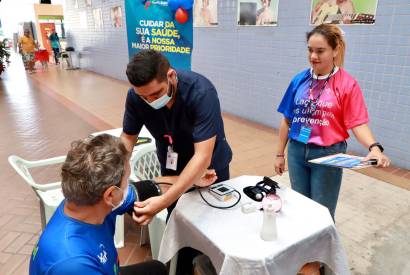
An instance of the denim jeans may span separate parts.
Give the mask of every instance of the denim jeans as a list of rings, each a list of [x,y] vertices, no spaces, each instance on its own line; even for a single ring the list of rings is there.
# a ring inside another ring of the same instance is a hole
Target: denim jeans
[[[345,153],[347,145],[346,140],[333,145],[324,147],[313,144],[305,144],[291,139],[288,146],[288,163],[289,173],[292,189],[315,201],[328,208],[331,215],[334,220],[336,206],[340,189],[342,177],[342,169],[328,166],[310,163],[307,161],[317,158],[338,153]]]

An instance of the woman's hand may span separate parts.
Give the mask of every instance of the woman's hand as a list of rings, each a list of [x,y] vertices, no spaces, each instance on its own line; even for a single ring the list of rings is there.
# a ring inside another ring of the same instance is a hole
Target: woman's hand
[[[374,147],[369,153],[364,160],[365,161],[367,161],[371,159],[376,159],[377,161],[377,167],[387,167],[390,165],[391,161],[386,155],[382,153],[378,147]]]
[[[359,142],[366,148],[367,148],[372,144],[374,144],[376,139],[374,137],[368,125],[367,124],[363,124],[356,127],[352,128],[352,131],[356,137]],[[368,154],[364,160],[365,161],[367,161],[371,159],[376,159],[377,161],[377,167],[387,167],[389,166],[391,161],[390,160],[386,155],[384,155],[378,146],[373,146]]]
[[[276,156],[274,163],[275,172],[280,175],[282,175],[285,170],[285,160],[284,156]]]
[[[281,123],[279,129],[279,138],[276,149],[276,156],[274,161],[274,165],[275,171],[277,174],[282,175],[285,170],[285,148],[288,142],[288,135],[290,126],[290,122],[289,119],[285,118],[282,118]]]

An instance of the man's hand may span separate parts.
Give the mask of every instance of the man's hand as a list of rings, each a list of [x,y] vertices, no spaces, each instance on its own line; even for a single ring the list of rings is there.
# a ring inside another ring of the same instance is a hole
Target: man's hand
[[[140,225],[145,225],[149,224],[155,214],[156,214],[165,208],[166,208],[166,204],[165,206],[164,201],[162,194],[161,196],[158,196],[152,197],[144,201],[140,202],[135,202],[134,205],[133,220],[139,224]]]
[[[206,170],[206,171],[201,177],[198,183],[195,184],[195,186],[202,187],[206,187],[212,184],[217,180],[217,176],[215,170],[213,169],[208,169],[210,170]]]

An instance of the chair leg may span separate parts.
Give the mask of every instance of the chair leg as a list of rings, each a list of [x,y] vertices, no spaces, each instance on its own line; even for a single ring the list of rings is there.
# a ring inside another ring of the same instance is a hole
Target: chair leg
[[[41,199],[40,201],[39,199],[40,208],[40,212],[41,220],[42,232],[45,228],[47,223],[46,219],[45,208],[44,204]]]
[[[148,228],[148,226],[141,226],[140,237],[140,246],[146,245],[149,241]]]
[[[162,211],[155,216],[154,216],[151,222],[148,226],[149,234],[149,239],[151,248],[152,256],[153,259],[158,259],[160,246],[161,245],[162,237],[164,233],[166,225],[166,221],[167,211]]]
[[[120,248],[124,247],[124,215],[118,215],[116,218],[116,222],[114,240],[115,246],[116,248]]]

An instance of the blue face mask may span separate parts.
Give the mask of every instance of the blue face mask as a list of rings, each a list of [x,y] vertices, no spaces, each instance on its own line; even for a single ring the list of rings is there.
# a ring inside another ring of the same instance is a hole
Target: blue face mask
[[[168,81],[168,88],[167,93],[164,94],[164,95],[157,99],[151,102],[146,101],[148,100],[142,99],[153,108],[155,109],[159,109],[167,105],[170,100],[172,99],[173,93],[169,96],[168,93],[169,95],[170,86]]]

